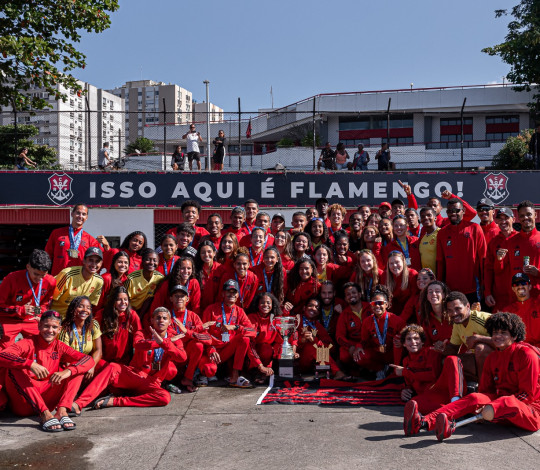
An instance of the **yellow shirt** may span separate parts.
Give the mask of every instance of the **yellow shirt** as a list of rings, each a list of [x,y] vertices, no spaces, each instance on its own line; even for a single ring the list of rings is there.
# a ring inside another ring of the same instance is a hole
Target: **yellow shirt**
[[[429,268],[435,273],[436,273],[437,239],[437,233],[441,229],[437,227],[431,234],[427,234],[423,236],[420,242],[419,246],[419,250],[421,258],[421,263],[423,268]]]
[[[85,354],[91,354],[93,347],[93,341],[99,338],[102,334],[100,330],[99,323],[95,320],[93,320],[92,328],[88,331],[85,332],[85,337],[83,340],[83,347],[82,351],[80,351],[79,341],[78,341],[77,336],[73,331],[69,332],[64,329],[62,329],[58,337],[58,339],[66,344],[75,350],[81,352]]]
[[[485,322],[492,314],[480,311],[471,310],[471,314],[466,327],[461,324],[453,324],[452,334],[450,339],[450,343],[456,346],[459,346],[465,343],[466,338],[475,334],[485,336],[490,336],[485,328]]]
[[[59,312],[64,319],[70,302],[77,296],[88,296],[92,305],[97,306],[100,298],[104,281],[100,275],[94,274],[87,282],[82,275],[82,266],[64,268],[56,277],[57,283],[53,296],[53,300],[51,304],[51,309]]]
[[[144,277],[142,270],[138,270],[129,274],[124,286],[127,290],[131,305],[135,310],[139,309],[147,298],[153,297],[156,290],[159,285],[164,278],[163,274],[155,270],[149,282]]]

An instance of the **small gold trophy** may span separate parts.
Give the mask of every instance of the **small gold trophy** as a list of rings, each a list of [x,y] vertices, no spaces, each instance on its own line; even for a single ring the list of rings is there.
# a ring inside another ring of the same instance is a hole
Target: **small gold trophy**
[[[330,348],[332,348],[332,343],[328,346],[320,346],[320,347],[315,344],[312,345],[317,349],[316,356],[316,368],[315,379],[319,378],[319,373],[325,372],[327,380],[330,378],[330,364],[329,366],[330,358]]]

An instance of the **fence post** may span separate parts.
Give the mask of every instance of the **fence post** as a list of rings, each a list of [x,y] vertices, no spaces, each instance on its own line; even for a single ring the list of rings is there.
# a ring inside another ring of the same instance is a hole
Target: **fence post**
[[[315,127],[316,123],[315,121],[316,111],[316,98],[314,95],[313,102],[313,112],[312,116],[313,132],[313,171],[315,170],[316,166],[316,131]]]
[[[122,152],[121,147],[122,149],[122,143],[121,128],[119,128],[118,131],[118,157],[119,163],[121,158]],[[124,161],[125,163],[125,160]]]
[[[391,98],[389,98],[388,103],[387,110],[386,115],[387,113],[387,139],[388,149],[390,146],[390,114]]]
[[[91,112],[89,104],[88,96],[86,94],[85,99],[87,111],[87,124],[86,128],[87,132],[87,152],[85,161],[86,169],[89,170],[91,169]],[[60,155],[58,155],[58,160],[60,163]],[[59,119],[59,115],[58,117],[57,119]]]
[[[14,132],[15,152],[15,158],[17,158],[19,154],[18,149],[18,132],[17,113],[17,109],[15,105],[15,100],[13,100],[12,103],[12,108],[14,116]]]
[[[207,133],[206,154],[206,171],[211,171],[210,158],[210,114],[209,91],[209,81],[207,80],[202,81],[206,86],[206,127]]]
[[[167,132],[166,105],[165,98],[162,99],[163,103],[163,114],[164,112],[163,121],[163,171],[166,171],[166,159],[167,137]]]
[[[238,133],[239,139],[238,166],[238,171],[241,171],[241,163],[242,145],[241,124],[241,101],[239,96],[238,99]]]
[[[462,105],[460,114],[461,130],[461,168],[463,171],[464,167],[464,118],[463,120],[464,114],[464,109],[466,101],[467,98],[465,97]]]

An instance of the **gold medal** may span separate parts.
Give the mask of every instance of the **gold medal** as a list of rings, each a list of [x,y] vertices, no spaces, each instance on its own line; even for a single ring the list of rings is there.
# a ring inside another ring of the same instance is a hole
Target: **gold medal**
[[[73,259],[79,258],[79,254],[78,250],[74,249],[68,249],[68,254],[70,258],[75,258]]]
[[[313,329],[312,332],[312,336],[315,337],[317,336],[317,331],[318,333],[317,329]]]
[[[159,362],[153,362],[152,365],[152,370],[158,371],[161,370],[161,361],[157,361]]]
[[[33,307],[33,311],[35,316],[39,316],[41,314],[41,310],[40,307],[36,306],[37,307]]]
[[[380,345],[378,349],[379,349],[379,352],[384,354],[386,351],[386,345]]]

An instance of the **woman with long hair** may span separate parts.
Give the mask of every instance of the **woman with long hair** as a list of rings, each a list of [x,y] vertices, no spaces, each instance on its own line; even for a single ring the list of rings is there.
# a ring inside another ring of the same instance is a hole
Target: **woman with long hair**
[[[312,243],[312,250],[322,244],[328,244],[329,236],[329,232],[328,227],[325,223],[323,219],[318,217],[313,217],[308,223],[304,231],[310,235]]]
[[[277,298],[280,304],[284,301],[284,293],[286,282],[286,275],[278,249],[274,246],[270,246],[264,250],[262,263],[250,269],[257,277],[258,281],[257,292],[270,292]]]
[[[319,245],[314,251],[312,257],[315,263],[317,270],[317,277],[320,283],[327,280],[335,282],[339,268],[337,264],[333,263],[333,255],[332,251],[328,246],[324,245]]]
[[[274,245],[277,249],[280,255],[283,266],[286,271],[290,271],[294,265],[294,262],[292,258],[292,238],[290,234],[286,231],[280,230],[275,235],[274,241]]]
[[[405,216],[398,214],[393,219],[392,224],[393,240],[386,244],[382,250],[382,258],[386,259],[391,251],[401,251],[404,255],[408,267],[418,270],[422,267],[420,255],[417,242],[418,238],[407,234],[408,225]]]
[[[194,260],[195,266],[195,275],[201,287],[201,293],[205,293],[205,288],[207,285],[217,274],[218,269],[221,265],[215,260],[217,251],[215,246],[211,240],[206,239],[201,242]],[[204,296],[201,296],[201,305],[206,302]],[[201,306],[201,311],[205,308]]]
[[[96,309],[102,309],[106,303],[109,294],[111,290],[124,284],[127,279],[128,271],[129,273],[130,260],[129,255],[124,251],[120,251],[114,255],[108,272],[103,274],[102,277],[104,282],[103,284],[101,296]]]
[[[444,283],[435,279],[429,283],[423,290],[420,295],[420,308],[418,316],[418,322],[423,327],[426,334],[426,345],[442,347],[444,341],[450,339],[453,327],[445,312],[444,305],[444,301],[450,292],[448,286]]]
[[[423,268],[418,272],[417,279],[417,290],[407,301],[400,316],[407,324],[413,323],[417,323],[418,321],[420,309],[420,296],[422,292],[429,283],[435,279],[435,274],[428,268]]]
[[[378,226],[379,232],[381,239],[382,245],[383,247],[392,242],[394,235],[393,237],[392,223],[391,219],[386,217],[382,217],[380,221]]]
[[[157,270],[161,273],[166,277],[170,274],[176,262],[180,258],[176,254],[178,248],[178,244],[175,236],[171,234],[166,234],[163,239],[160,245],[161,247],[161,252],[158,257],[158,266]]]
[[[416,293],[417,289],[417,271],[407,266],[404,254],[400,251],[393,251],[389,253],[385,270],[383,274],[382,282],[386,285],[392,295],[392,299],[391,308],[396,315],[400,316],[408,299]]]
[[[239,243],[237,238],[234,233],[229,232],[224,234],[220,242],[218,251],[215,259],[224,267],[231,267],[234,259],[238,251],[239,247]]]
[[[360,242],[360,250],[369,249],[373,253],[377,260],[378,265],[383,267],[384,263],[381,256],[382,243],[378,227],[374,225],[366,225],[362,231]]]
[[[361,301],[370,302],[373,289],[380,283],[384,271],[378,267],[378,263],[376,258],[372,251],[368,249],[362,249],[357,254],[357,263],[349,281],[356,283],[360,288]]]
[[[287,282],[287,291],[285,297],[284,309],[293,314],[300,314],[302,311],[307,300],[317,295],[320,289],[320,283],[317,278],[317,269],[314,262],[311,258],[305,257],[297,260],[292,270],[288,273]]]
[[[308,256],[309,251],[311,247],[311,239],[309,235],[305,232],[298,232],[293,236],[292,241],[292,259],[296,262],[301,259],[305,256]]]
[[[108,242],[104,236],[97,237],[97,239],[103,246],[104,266],[110,266],[112,258],[117,252],[122,251],[128,253],[130,260],[130,265],[128,274],[141,269],[142,259],[142,254],[147,248],[147,236],[141,231],[135,231],[126,236],[119,248],[111,248]]]

